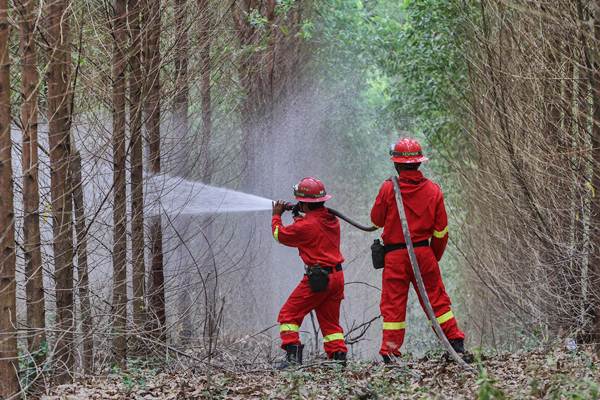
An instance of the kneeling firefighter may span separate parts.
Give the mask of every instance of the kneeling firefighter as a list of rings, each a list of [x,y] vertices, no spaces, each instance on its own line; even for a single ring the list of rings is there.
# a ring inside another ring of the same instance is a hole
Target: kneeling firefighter
[[[457,353],[464,353],[464,334],[459,328],[451,307],[451,301],[444,287],[438,263],[442,258],[448,239],[448,222],[441,189],[438,185],[424,177],[419,170],[421,163],[428,160],[422,153],[421,145],[414,139],[405,138],[398,141],[389,152],[398,174],[398,183],[406,215],[406,220],[425,288],[437,320],[451,345]],[[382,238],[385,252],[380,309],[383,317],[383,331],[380,352],[385,363],[393,362],[394,358],[400,355],[400,349],[404,340],[406,325],[405,321],[407,301],[410,283],[416,288],[415,278],[407,250],[397,204],[394,183],[390,178],[383,183],[371,211],[371,219],[374,225],[383,228]],[[423,309],[425,307],[418,290],[416,290]]]
[[[340,250],[340,225],[338,219],[324,207],[324,202],[333,197],[326,193],[324,184],[316,178],[306,177],[294,186],[294,196],[299,202],[295,207],[294,223],[283,226],[281,215],[290,206],[282,201],[273,202],[272,232],[275,240],[286,246],[298,248],[300,257],[305,265],[305,275],[284,304],[278,316],[282,343],[281,347],[287,352],[287,364],[301,364],[303,347],[299,335],[299,330],[305,316],[314,309],[323,335],[324,348],[328,358],[345,363],[347,350],[342,329],[339,323],[340,306],[344,295],[344,277],[341,264],[344,260]],[[304,216],[300,216],[298,211],[302,212]]]

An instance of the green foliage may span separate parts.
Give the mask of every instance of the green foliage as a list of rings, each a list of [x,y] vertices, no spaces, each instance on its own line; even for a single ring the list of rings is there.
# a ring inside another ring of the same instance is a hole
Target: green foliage
[[[496,380],[490,377],[486,370],[480,362],[479,367],[479,375],[477,380],[478,390],[478,399],[482,400],[503,399],[507,399],[502,390],[496,387]]]
[[[45,341],[40,344],[39,349],[33,353],[31,353],[25,348],[19,348],[19,378],[21,387],[25,388],[29,388],[40,375],[48,370],[49,366],[47,363],[40,365],[40,360],[45,360],[48,354],[48,343]]]
[[[252,9],[250,11],[247,15],[247,19],[250,25],[258,29],[265,30],[268,24],[268,21],[266,17],[257,9]]]

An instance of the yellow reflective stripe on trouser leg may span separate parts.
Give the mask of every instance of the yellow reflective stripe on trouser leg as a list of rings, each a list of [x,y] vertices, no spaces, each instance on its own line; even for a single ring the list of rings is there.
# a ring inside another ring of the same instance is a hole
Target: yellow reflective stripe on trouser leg
[[[273,234],[274,239],[277,241],[280,241],[278,240],[279,230],[279,226],[277,226]]]
[[[433,232],[433,236],[440,239],[444,237],[448,232],[448,226],[446,226],[443,230],[439,231],[434,230]]]
[[[442,324],[449,321],[450,320],[455,317],[454,316],[452,310],[449,311],[441,315],[436,318],[439,324]]]
[[[289,324],[285,323],[280,325],[280,332],[284,332],[289,331],[294,332],[298,332],[300,327],[298,326],[300,325],[293,324]]]
[[[383,325],[383,329],[386,330],[398,330],[405,329],[406,327],[406,322],[404,321],[400,322],[384,322]]]
[[[327,335],[323,337],[323,340],[325,343],[336,340],[344,340],[344,334],[342,333],[332,333],[334,334]]]

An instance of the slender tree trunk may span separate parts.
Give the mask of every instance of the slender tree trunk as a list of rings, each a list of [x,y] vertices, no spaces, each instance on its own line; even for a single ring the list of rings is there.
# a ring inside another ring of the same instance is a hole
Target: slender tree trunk
[[[114,0],[114,9],[113,31],[114,35],[113,54],[113,155],[113,189],[114,197],[113,220],[114,225],[113,242],[113,296],[112,303],[114,316],[113,323],[113,344],[115,360],[122,368],[126,363],[126,342],[127,309],[126,230],[127,226],[126,207],[126,131],[125,110],[126,64],[127,60],[125,51],[127,42],[126,31],[126,0]]]
[[[141,65],[140,0],[128,0],[128,24],[131,38],[129,87],[130,99],[130,148],[131,154],[130,158],[131,176],[131,220],[132,244],[133,319],[134,325],[138,331],[144,326],[145,318],[145,276],[144,241],[143,186],[143,154],[142,129],[142,98],[141,91],[143,79]]]
[[[28,347],[38,365],[44,362],[46,354],[41,349],[45,344],[46,340],[45,331],[45,311],[43,277],[39,217],[38,157],[38,134],[37,130],[38,118],[38,93],[39,75],[37,69],[37,54],[35,40],[35,26],[38,20],[35,11],[38,6],[38,0],[28,0],[17,4],[20,18],[20,36],[22,76],[22,90],[23,100],[21,108],[22,146],[23,194],[24,222],[23,220],[24,238],[23,243],[25,260],[26,282],[27,324],[29,330],[28,337]]]
[[[49,61],[47,75],[50,160],[51,174],[51,188],[53,227],[53,247],[55,272],[57,337],[55,357],[56,382],[65,383],[71,381],[74,363],[73,350],[73,332],[74,326],[73,303],[73,266],[72,203],[70,193],[70,179],[69,175],[70,149],[71,51],[69,39],[69,2],[65,0],[55,0],[48,3],[46,21],[47,26],[46,35],[49,44],[48,53]]]
[[[200,48],[200,63],[201,85],[200,93],[201,97],[202,117],[202,130],[200,148],[200,155],[203,169],[202,172],[203,182],[210,183],[212,177],[213,169],[209,148],[212,134],[211,68],[211,60],[210,56],[212,25],[212,15],[209,7],[208,0],[198,0],[198,7],[200,15],[200,20],[203,26],[200,30],[199,36]]]
[[[174,13],[177,43],[176,44],[174,65],[175,81],[176,82],[173,115],[174,129],[177,133],[175,136],[174,172],[176,175],[183,176],[187,173],[186,156],[187,151],[186,144],[187,135],[189,130],[189,119],[188,115],[189,103],[189,88],[188,65],[189,42],[188,37],[188,4],[187,0],[174,0]]]
[[[89,294],[89,279],[87,253],[87,226],[85,214],[81,158],[79,152],[73,147],[72,152],[71,179],[73,194],[73,202],[75,218],[76,222],[75,226],[77,242],[77,261],[78,283],[81,313],[81,318],[83,341],[83,355],[82,357],[84,373],[89,374],[93,372],[93,358],[94,354],[93,343],[93,324],[90,299]]]
[[[593,57],[591,76],[592,95],[593,105],[593,121],[591,133],[591,144],[592,152],[591,156],[592,164],[592,179],[591,184],[592,190],[592,194],[590,210],[590,240],[591,248],[589,257],[588,266],[590,281],[590,289],[596,293],[600,285],[600,61],[597,57]],[[592,334],[596,343],[600,337],[600,302],[596,300]],[[594,37],[596,45],[600,42],[600,7],[600,1],[595,1],[594,24]]]
[[[173,110],[173,120],[174,132],[173,136],[174,144],[172,149],[173,155],[170,161],[172,173],[179,176],[185,177],[188,173],[186,162],[188,152],[186,143],[189,129],[189,120],[188,116],[189,100],[188,61],[189,46],[188,31],[188,0],[174,0],[174,15],[176,34],[176,42],[174,66],[175,80],[175,94]],[[179,271],[177,279],[180,283],[178,294],[178,313],[181,324],[179,331],[179,343],[184,346],[190,341],[192,330],[192,325],[190,313],[191,305],[191,297],[189,291],[189,284],[191,275],[187,266],[189,257],[183,245],[178,245],[176,252],[177,257],[184,269]],[[174,228],[185,235],[186,227],[185,223],[177,223]]]
[[[9,44],[10,28],[8,17],[8,0],[0,0],[0,149],[0,397],[7,398],[19,391],[17,354],[16,311],[16,282],[15,271],[16,263],[14,233],[14,223],[12,161],[10,92],[10,61],[8,49]]]
[[[160,138],[160,113],[161,109],[160,94],[160,41],[161,19],[161,0],[146,0],[145,6],[143,10],[144,32],[144,60],[145,74],[148,80],[147,89],[145,99],[146,124],[148,139],[148,166],[151,174],[158,175],[161,171]],[[166,339],[165,326],[166,322],[164,276],[162,236],[161,215],[160,214],[151,218],[149,224],[149,233],[151,245],[151,285],[149,306],[156,323],[155,335],[163,341]]]

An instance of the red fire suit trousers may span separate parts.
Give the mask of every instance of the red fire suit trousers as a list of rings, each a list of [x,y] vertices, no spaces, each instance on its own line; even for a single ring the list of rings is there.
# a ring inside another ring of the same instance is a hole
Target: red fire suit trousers
[[[385,267],[383,273],[382,292],[380,308],[383,319],[383,331],[380,355],[400,355],[400,349],[404,340],[406,325],[405,319],[408,294],[411,281],[416,289],[416,282],[412,270],[407,249],[388,252],[385,257]],[[443,283],[438,263],[430,247],[416,247],[415,251],[427,293],[438,321],[448,339],[464,339],[465,335],[459,328],[451,308],[451,302]],[[419,300],[424,310],[422,299],[419,294]]]
[[[323,337],[325,351],[330,359],[335,352],[348,352],[345,344],[343,330],[339,324],[340,306],[344,296],[344,278],[343,271],[334,271],[329,276],[329,284],[325,291],[316,293],[311,291],[306,275],[291,294],[280,311],[278,318],[283,349],[287,344],[301,344],[299,336],[299,330],[304,318],[310,311],[315,310]]]

